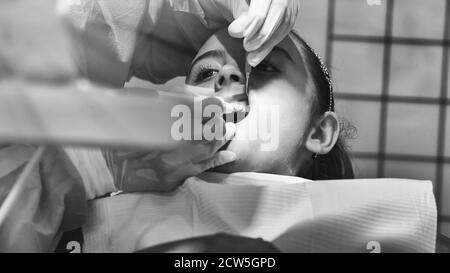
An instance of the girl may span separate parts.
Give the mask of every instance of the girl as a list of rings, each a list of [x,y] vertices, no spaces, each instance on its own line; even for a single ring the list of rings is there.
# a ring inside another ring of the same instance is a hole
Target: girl
[[[251,72],[248,95],[244,89],[244,67],[245,53],[239,41],[228,36],[225,30],[221,30],[211,37],[202,47],[194,60],[186,80],[187,84],[211,88],[215,89],[215,95],[228,102],[249,105],[251,109],[263,105],[278,105],[280,110],[280,145],[275,151],[265,152],[260,149],[261,141],[241,141],[233,138],[226,148],[236,153],[237,161],[217,169],[226,172],[246,171],[265,172],[286,175],[295,175],[315,180],[322,179],[338,179],[353,178],[352,166],[345,149],[344,141],[339,135],[341,129],[334,110],[333,91],[329,75],[321,60],[301,37],[293,31],[257,66]],[[247,132],[255,112],[250,111],[247,117],[238,123],[236,133]]]

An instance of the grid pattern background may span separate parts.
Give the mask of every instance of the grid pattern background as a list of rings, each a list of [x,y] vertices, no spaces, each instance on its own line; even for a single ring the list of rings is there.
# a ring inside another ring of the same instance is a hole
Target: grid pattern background
[[[450,1],[442,0],[381,0],[381,6],[370,6],[366,0],[328,0],[325,49],[325,60],[335,81],[337,111],[355,125],[358,131],[357,138],[350,141],[351,153],[354,160],[357,177],[393,177],[432,180],[439,213],[439,232],[450,237],[450,142],[445,140],[450,138],[449,56],[450,42]]]

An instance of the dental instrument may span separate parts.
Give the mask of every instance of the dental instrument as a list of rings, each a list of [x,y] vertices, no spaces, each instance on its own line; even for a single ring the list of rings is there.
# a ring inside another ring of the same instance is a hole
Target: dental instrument
[[[247,60],[245,63],[245,73],[246,77],[245,82],[245,92],[248,97],[249,76],[250,77],[251,72],[252,68],[250,64],[249,64]]]

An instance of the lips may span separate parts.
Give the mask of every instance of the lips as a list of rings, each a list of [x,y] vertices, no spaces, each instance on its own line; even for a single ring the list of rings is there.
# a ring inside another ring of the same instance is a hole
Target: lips
[[[227,149],[228,147],[231,142],[232,141],[228,141],[227,143],[222,146],[219,150],[220,151],[228,150]]]

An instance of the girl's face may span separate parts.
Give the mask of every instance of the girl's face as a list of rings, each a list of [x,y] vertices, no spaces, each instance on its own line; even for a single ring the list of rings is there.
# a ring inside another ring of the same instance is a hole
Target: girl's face
[[[215,89],[215,96],[222,97],[226,102],[249,105],[250,111],[247,116],[236,124],[236,136],[224,149],[230,150],[236,153],[237,157],[236,161],[215,170],[225,172],[236,172],[243,171],[266,172],[287,175],[293,175],[298,171],[305,157],[303,142],[310,120],[311,106],[313,102],[313,88],[308,88],[306,68],[298,51],[291,39],[287,37],[275,47],[262,63],[252,69],[249,84],[248,97],[245,91],[245,52],[242,46],[242,39],[231,38],[225,28],[218,32],[207,41],[199,51],[186,78],[186,84]],[[268,111],[265,115],[261,115],[263,110]]]

